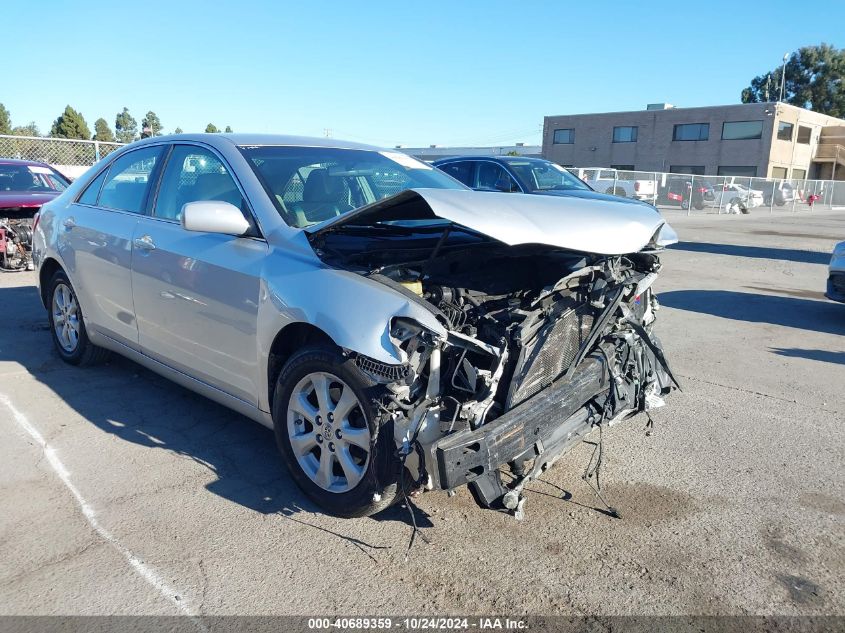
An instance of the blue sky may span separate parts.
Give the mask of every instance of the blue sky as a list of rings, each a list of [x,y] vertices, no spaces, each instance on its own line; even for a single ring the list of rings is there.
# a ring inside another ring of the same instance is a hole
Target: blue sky
[[[845,2],[834,0],[743,2],[588,2],[512,0],[334,1],[329,0],[208,2],[181,0],[132,2],[4,0],[4,63],[0,76],[0,100],[11,112],[14,126],[34,120],[44,134],[68,103],[83,113],[90,125],[101,115],[113,126],[115,114],[126,105],[139,122],[148,109],[157,112],[166,130],[202,131],[208,122],[237,131],[272,132],[322,136],[327,128],[334,137],[386,145],[490,145],[539,141],[543,115],[638,109],[663,100],[682,107],[734,103],[751,78],[778,65],[784,52],[824,41],[838,47],[845,46]]]

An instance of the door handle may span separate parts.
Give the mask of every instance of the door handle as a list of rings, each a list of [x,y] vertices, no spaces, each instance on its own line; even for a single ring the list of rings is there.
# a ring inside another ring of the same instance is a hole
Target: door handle
[[[65,229],[69,230],[75,227],[76,225],[75,221],[73,217],[70,217],[64,220],[63,225]]]
[[[156,247],[150,235],[145,235],[141,237],[134,239],[133,242],[134,247],[143,250],[154,250]]]

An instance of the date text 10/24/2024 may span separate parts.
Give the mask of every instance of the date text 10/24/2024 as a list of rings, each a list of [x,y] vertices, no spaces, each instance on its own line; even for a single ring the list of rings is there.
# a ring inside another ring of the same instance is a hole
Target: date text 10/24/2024
[[[529,628],[526,621],[518,619],[490,617],[467,618],[461,617],[410,617],[394,618],[342,617],[340,618],[308,618],[308,629],[318,631],[389,630],[394,629],[414,631],[431,630],[525,630]]]

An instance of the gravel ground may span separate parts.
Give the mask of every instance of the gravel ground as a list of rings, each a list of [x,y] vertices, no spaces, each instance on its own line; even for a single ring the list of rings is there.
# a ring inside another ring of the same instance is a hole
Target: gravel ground
[[[748,216],[686,215],[667,211],[683,242],[665,255],[660,291],[659,333],[684,387],[655,417],[655,431],[647,437],[641,416],[614,427],[605,436],[604,494],[622,518],[609,517],[580,478],[593,447],[580,445],[531,488],[524,521],[476,507],[467,491],[424,494],[418,503],[423,536],[407,554],[410,531],[407,509],[398,507],[370,519],[342,520],[320,514],[300,493],[285,471],[268,430],[118,357],[105,366],[83,370],[65,366],[53,351],[32,273],[0,274],[0,614],[564,614],[844,614],[845,596],[843,425],[845,415],[845,307],[822,298],[829,251],[845,234],[845,212],[755,213]]]

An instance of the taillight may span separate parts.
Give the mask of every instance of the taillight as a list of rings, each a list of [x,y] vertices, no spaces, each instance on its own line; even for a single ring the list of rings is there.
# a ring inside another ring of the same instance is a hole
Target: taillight
[[[634,189],[635,191],[639,191],[640,189],[640,184],[642,184],[638,181],[635,181],[634,185]]]
[[[703,187],[701,187],[697,190],[701,193],[706,193],[707,189]]]
[[[32,228],[32,233],[34,234],[37,228],[40,218],[40,212],[37,212],[34,216]]]

